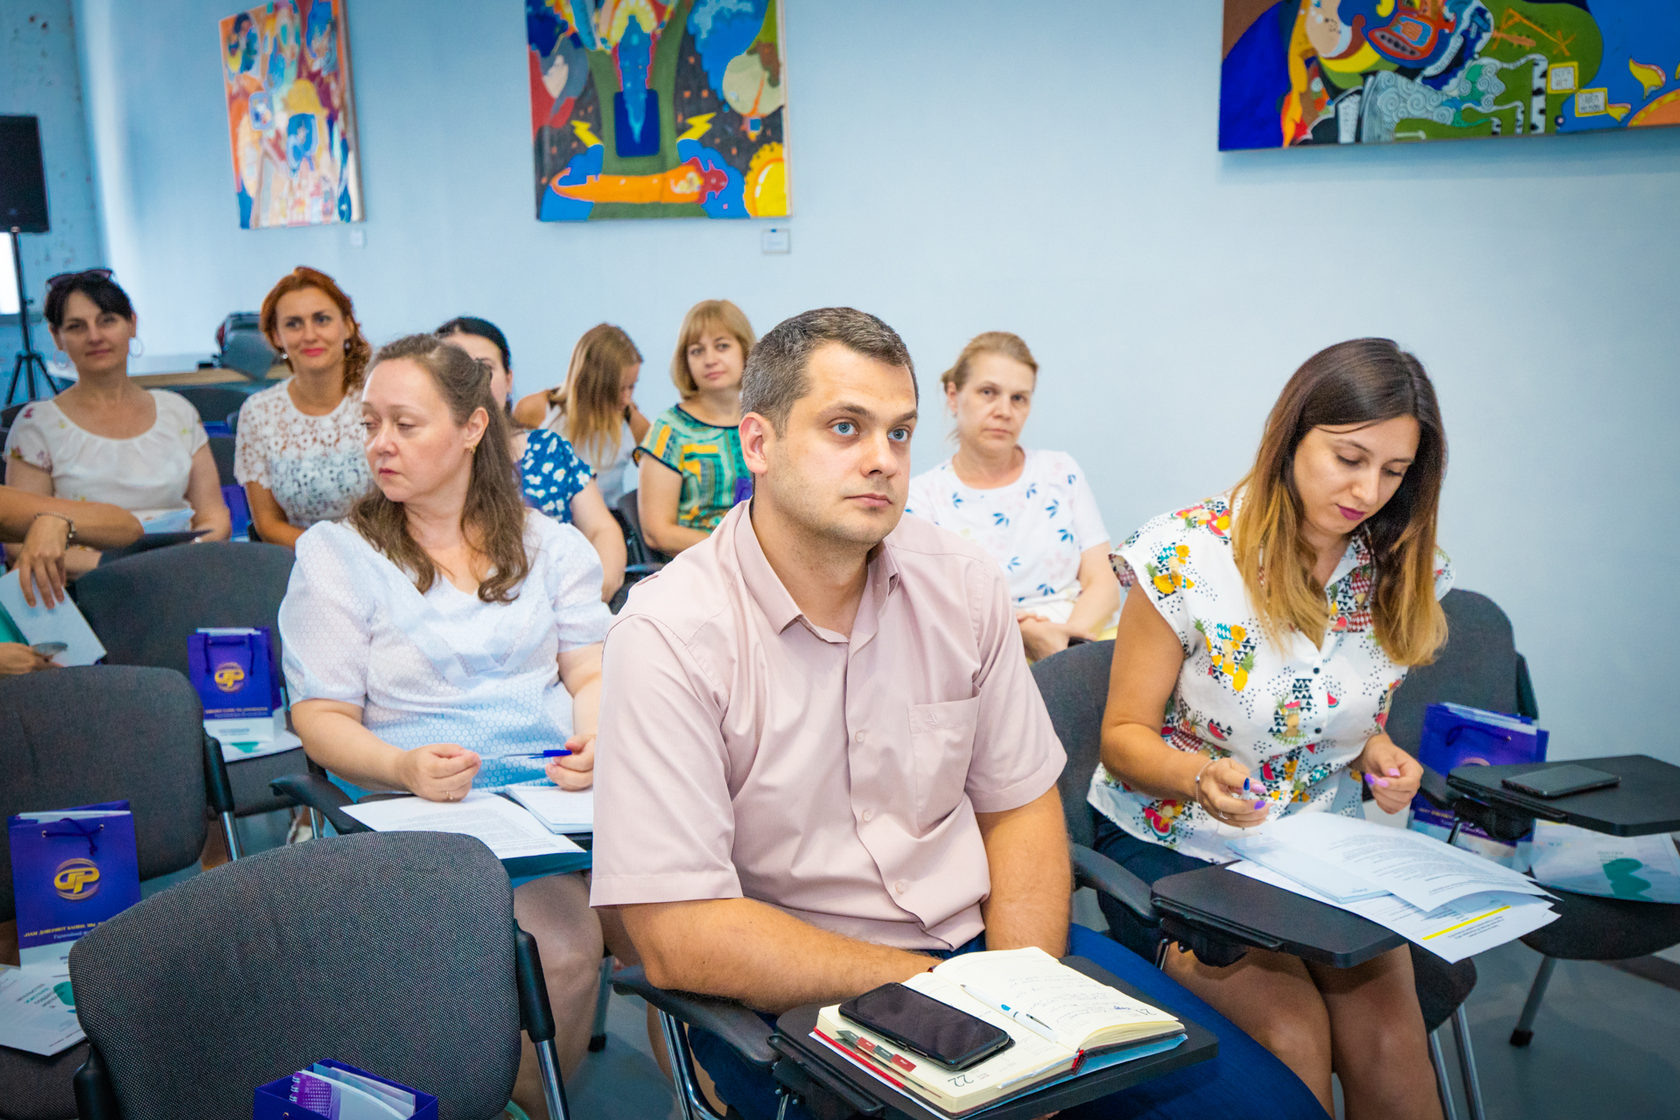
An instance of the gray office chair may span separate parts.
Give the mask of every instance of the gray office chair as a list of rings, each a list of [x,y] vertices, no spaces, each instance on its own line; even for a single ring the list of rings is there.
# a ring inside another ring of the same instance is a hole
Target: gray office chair
[[[212,422],[225,422],[231,413],[239,410],[249,395],[244,389],[219,386],[187,386],[171,390],[189,401],[199,414],[201,421]]]
[[[1124,899],[1132,929],[1113,931],[1130,948],[1151,947],[1158,967],[1163,961],[1170,941],[1186,945],[1204,962],[1217,967],[1232,964],[1246,952],[1248,947],[1226,933],[1189,924],[1174,916],[1145,914],[1153,908],[1148,884],[1087,848],[1094,838],[1094,817],[1086,798],[1100,755],[1101,733],[1114,641],[1078,644],[1037,663],[1031,669],[1068,758],[1059,785],[1077,867],[1083,866],[1087,877],[1099,880],[1107,894]],[[1447,1116],[1454,1117],[1455,1109],[1437,1031],[1450,1021],[1471,1115],[1478,1120],[1483,1115],[1468,1026],[1462,1006],[1477,981],[1474,965],[1469,960],[1450,965],[1425,950],[1409,945],[1439,1090]],[[1099,860],[1107,866],[1097,871],[1094,865]]]
[[[80,609],[106,648],[110,664],[155,665],[187,673],[188,636],[199,627],[269,627],[280,652],[277,613],[288,586],[294,553],[280,546],[249,542],[200,542],[133,555],[96,568],[76,581],[76,596]],[[275,794],[269,785],[275,778],[305,771],[303,751],[295,750],[237,762],[230,770],[238,814],[244,816],[290,806],[292,802]]]
[[[235,470],[236,436],[230,435],[221,435],[213,434],[208,436],[208,443],[217,468],[220,486],[238,485]]]
[[[67,808],[109,800],[128,800],[134,815],[139,873],[143,882],[197,865],[206,838],[208,805],[231,830],[231,799],[219,749],[203,735],[198,696],[183,677],[166,669],[95,666],[0,678],[0,812],[0,822],[19,812]],[[66,1120],[76,1115],[71,1076],[86,1057],[85,1044],[50,1059],[10,1049],[0,1049],[0,1117],[4,1120]],[[0,830],[0,922],[15,918],[9,834]]]
[[[1415,754],[1419,745],[1424,711],[1430,703],[1446,701],[1538,719],[1538,707],[1524,658],[1516,651],[1511,621],[1491,599],[1474,592],[1454,589],[1442,601],[1449,620],[1449,643],[1432,664],[1415,668],[1395,695],[1387,730],[1399,745]],[[1559,959],[1605,961],[1646,956],[1680,943],[1680,906],[1602,898],[1555,890],[1559,919],[1521,938],[1543,957],[1510,1041],[1515,1046],[1527,1046],[1532,1039],[1534,1021]],[[1528,821],[1520,821],[1520,832],[1527,832]],[[1461,798],[1456,809],[1469,813]]]
[[[517,1076],[522,1028],[536,1044],[550,1115],[559,1120],[567,1115],[554,1044],[554,1023],[535,942],[516,925],[509,881],[490,849],[471,837],[432,833],[369,833],[270,850],[202,875],[143,902],[82,938],[70,954],[71,979],[90,1050],[74,1086],[82,1120],[156,1120],[250,1115],[254,1087],[324,1059],[336,1059],[438,1096],[440,1116],[482,1120],[501,1115]],[[160,1024],[191,1024],[191,1030],[159,1029]]]

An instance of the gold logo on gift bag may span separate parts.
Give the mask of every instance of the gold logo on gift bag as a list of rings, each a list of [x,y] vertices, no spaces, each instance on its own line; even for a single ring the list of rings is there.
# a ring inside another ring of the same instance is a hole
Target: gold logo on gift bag
[[[216,667],[214,674],[214,680],[218,688],[224,692],[231,693],[238,691],[245,679],[246,675],[243,669],[235,662],[228,662]]]
[[[64,899],[78,901],[88,898],[97,892],[100,876],[99,868],[90,860],[83,858],[72,858],[60,864],[55,873],[53,882],[57,893]]]

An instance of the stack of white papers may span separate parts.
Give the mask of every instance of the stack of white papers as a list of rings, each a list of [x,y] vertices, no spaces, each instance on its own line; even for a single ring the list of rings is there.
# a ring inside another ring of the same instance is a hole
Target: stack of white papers
[[[551,832],[565,834],[591,833],[593,829],[594,809],[594,788],[580,791],[568,791],[552,785],[512,786],[505,792],[531,812],[533,816]]]
[[[546,855],[583,854],[583,849],[567,838],[550,832],[527,810],[498,794],[474,791],[458,802],[434,802],[410,796],[349,806],[343,811],[376,831],[434,831],[469,835],[480,839],[500,859]]]
[[[1548,904],[1544,888],[1525,876],[1424,835],[1338,814],[1311,812],[1270,821],[1227,843],[1247,860],[1231,865],[1230,870],[1363,916],[1453,962],[1515,939],[1558,918]]]
[[[61,958],[48,965],[22,968],[0,967],[0,1045],[47,1057],[60,1053],[85,1038],[76,1015],[70,991],[67,963]]]

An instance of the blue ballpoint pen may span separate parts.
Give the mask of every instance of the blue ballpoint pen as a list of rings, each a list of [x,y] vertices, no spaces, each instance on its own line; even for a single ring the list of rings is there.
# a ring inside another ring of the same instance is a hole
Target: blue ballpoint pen
[[[532,752],[516,753],[505,756],[509,758],[540,759],[545,759],[569,756],[574,753],[568,748],[552,748],[540,751]]]

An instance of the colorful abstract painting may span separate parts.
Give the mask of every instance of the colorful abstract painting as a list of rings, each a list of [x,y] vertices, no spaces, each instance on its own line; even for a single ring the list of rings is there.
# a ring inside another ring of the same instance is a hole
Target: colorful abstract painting
[[[224,83],[241,226],[247,228],[308,225],[358,221],[363,218],[348,46],[342,0],[277,0],[221,20]]]
[[[1221,150],[1588,132],[1680,123],[1680,3],[1675,0],[1226,0],[1219,139]]]
[[[550,221],[667,217],[749,218],[786,216],[789,212],[786,130],[786,71],[781,47],[780,0],[525,0],[538,219]]]

